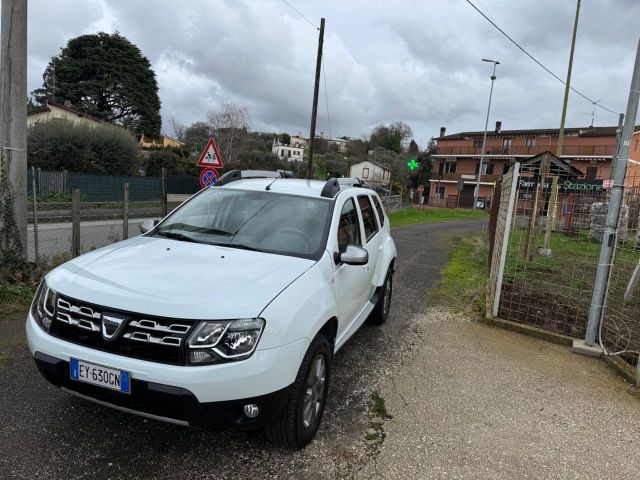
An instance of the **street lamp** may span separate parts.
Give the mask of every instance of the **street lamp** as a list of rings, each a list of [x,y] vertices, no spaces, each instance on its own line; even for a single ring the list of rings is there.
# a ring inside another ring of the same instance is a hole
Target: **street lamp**
[[[501,63],[495,60],[487,59],[481,59],[485,62],[493,63],[493,72],[491,76],[491,86],[488,106],[486,118],[485,125],[483,140],[477,179],[476,187],[474,191],[473,209],[476,210],[477,208],[477,202],[479,194],[481,174],[482,174],[482,169],[485,151],[487,133],[488,123],[490,111],[494,82],[497,77],[495,76],[496,66]]]

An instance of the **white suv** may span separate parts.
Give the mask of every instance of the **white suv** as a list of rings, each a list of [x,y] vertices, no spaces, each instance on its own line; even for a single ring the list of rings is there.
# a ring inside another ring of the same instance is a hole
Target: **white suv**
[[[243,429],[265,427],[270,440],[289,448],[301,448],[313,438],[322,417],[330,378],[332,357],[366,320],[377,325],[384,323],[389,313],[396,250],[379,197],[356,179],[332,179],[327,182],[285,178],[274,172],[233,171],[222,176],[217,185],[199,192],[160,222],[147,225],[143,235],[88,253],[49,272],[37,292],[26,323],[28,345],[42,376],[66,392],[114,408],[173,423],[202,427]]]

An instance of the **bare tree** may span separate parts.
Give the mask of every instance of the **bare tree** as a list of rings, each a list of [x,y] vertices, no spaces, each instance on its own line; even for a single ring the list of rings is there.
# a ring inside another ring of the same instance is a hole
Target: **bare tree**
[[[209,125],[214,134],[216,141],[223,156],[223,160],[231,164],[235,159],[236,154],[242,149],[241,140],[246,134],[248,125],[248,108],[244,105],[240,105],[230,101],[225,101],[219,108],[209,111],[207,116]]]
[[[171,127],[174,137],[180,141],[180,142],[184,142],[185,133],[187,127],[176,119],[175,117],[171,116],[169,119],[169,123]]]

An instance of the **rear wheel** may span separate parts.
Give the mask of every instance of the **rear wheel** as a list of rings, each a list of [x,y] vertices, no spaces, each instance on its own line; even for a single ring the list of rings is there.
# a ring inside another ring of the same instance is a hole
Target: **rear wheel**
[[[318,429],[324,410],[329,383],[331,366],[332,354],[328,340],[323,335],[318,334],[311,343],[303,360],[294,383],[292,387],[284,411],[265,429],[269,440],[273,443],[289,449],[301,449],[311,441]]]
[[[392,294],[393,274],[390,268],[386,277],[385,282],[381,288],[380,294],[377,302],[367,321],[373,325],[383,325],[388,318]]]

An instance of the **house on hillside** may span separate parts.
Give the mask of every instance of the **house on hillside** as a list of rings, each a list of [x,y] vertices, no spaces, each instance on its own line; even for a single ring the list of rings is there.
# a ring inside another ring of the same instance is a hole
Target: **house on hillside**
[[[282,160],[292,161],[296,161],[300,162],[304,160],[304,147],[293,144],[293,142],[289,145],[281,143],[278,140],[274,139],[272,147],[272,153]]]
[[[141,147],[144,148],[177,148],[181,147],[185,144],[177,139],[164,134],[160,134],[160,136],[156,138],[151,137],[144,135],[139,136],[138,140]]]
[[[92,126],[109,124],[103,120],[75,109],[68,100],[63,103],[59,103],[49,100],[45,105],[29,109],[27,113],[27,127],[31,126],[39,122],[46,122],[53,119],[64,119],[79,123],[83,123]]]
[[[502,130],[502,123],[497,121],[494,131],[488,131],[481,173],[479,167],[484,131],[464,132],[445,135],[446,130],[442,126],[433,158],[433,166],[430,183],[429,205],[472,207],[475,188],[480,172],[480,185],[478,197],[484,202],[492,197],[496,181],[517,161],[523,163],[523,168],[537,164],[543,154],[547,154],[557,171],[569,177],[584,180],[598,180],[609,179],[612,174],[612,160],[616,143],[616,127],[565,128],[562,153],[556,157],[559,129],[536,129]],[[633,135],[627,172],[627,186],[637,186],[640,181],[640,128]]]
[[[349,177],[356,178],[361,178],[369,183],[378,184],[382,184],[389,183],[391,176],[391,168],[386,167],[383,165],[371,160],[366,160],[350,165]]]
[[[346,152],[347,148],[348,140],[343,138],[330,138],[326,136],[323,132],[321,132],[315,136],[316,139],[322,139],[326,140],[330,146],[333,145],[337,147],[337,151],[342,152]],[[304,136],[300,133],[297,135],[290,135],[290,144],[295,146],[299,146],[305,148],[309,148],[309,138]]]

